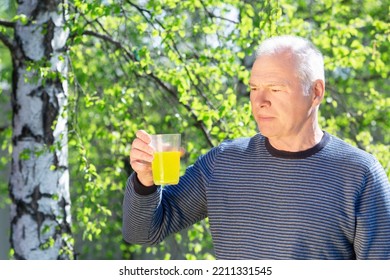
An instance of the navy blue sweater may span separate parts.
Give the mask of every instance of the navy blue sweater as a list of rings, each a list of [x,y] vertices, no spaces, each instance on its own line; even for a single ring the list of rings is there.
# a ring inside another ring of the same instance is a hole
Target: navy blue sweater
[[[135,174],[130,175],[127,183],[123,205],[123,239],[130,243],[155,244],[161,241],[169,234],[179,231],[208,216],[217,259],[390,259],[390,185],[383,168],[373,156],[346,143],[338,138],[325,133],[320,143],[308,150],[301,152],[287,152],[274,149],[265,137],[259,134],[251,138],[244,138],[225,142],[200,157],[195,164],[187,168],[178,185],[165,187],[155,186],[146,188],[139,183]]]

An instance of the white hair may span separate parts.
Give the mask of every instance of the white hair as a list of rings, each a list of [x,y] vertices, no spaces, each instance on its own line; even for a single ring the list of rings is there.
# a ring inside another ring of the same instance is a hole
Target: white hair
[[[325,82],[324,65],[323,57],[320,51],[308,40],[304,38],[295,36],[285,35],[283,36],[272,37],[263,41],[256,51],[256,58],[265,55],[272,55],[287,51],[291,51],[292,55],[296,57],[297,61],[298,75],[302,83],[305,93],[308,94],[314,81],[319,79]]]

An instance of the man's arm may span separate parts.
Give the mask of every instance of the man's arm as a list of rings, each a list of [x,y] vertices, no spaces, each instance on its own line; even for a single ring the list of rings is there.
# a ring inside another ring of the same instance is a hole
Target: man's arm
[[[139,181],[135,172],[127,180],[123,203],[123,221],[122,232],[124,240],[129,243],[146,244],[153,244],[154,242],[150,237],[150,226],[155,212],[160,201],[160,194],[161,190],[157,186],[149,187],[144,187]],[[137,194],[136,188],[138,190]]]
[[[368,171],[365,180],[365,182],[356,205],[356,233],[354,243],[355,250],[357,259],[390,259],[390,186],[389,181],[385,173],[383,168],[377,160]]]
[[[218,148],[214,148],[205,155],[200,157],[195,164],[187,168],[186,173],[181,177],[178,185],[167,186],[163,188],[159,186],[143,187],[134,172],[128,179],[123,203],[123,227],[122,229],[124,240],[130,243],[145,244],[155,244],[160,242],[167,236],[172,233],[177,232],[203,219],[207,216],[207,207],[206,190],[213,168]]]

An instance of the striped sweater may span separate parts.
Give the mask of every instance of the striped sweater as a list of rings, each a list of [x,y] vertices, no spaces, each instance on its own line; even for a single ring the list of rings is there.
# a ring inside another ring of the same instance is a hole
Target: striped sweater
[[[181,230],[209,216],[210,227],[217,259],[390,259],[390,185],[383,168],[373,156],[346,143],[326,132],[320,143],[308,150],[301,152],[287,152],[274,149],[265,137],[259,134],[251,138],[244,138],[224,142],[198,158],[195,164],[187,168],[178,185],[163,187],[155,186],[146,188],[140,184],[134,172],[128,179],[123,203],[123,239],[130,243],[155,244],[163,240],[167,235]]]

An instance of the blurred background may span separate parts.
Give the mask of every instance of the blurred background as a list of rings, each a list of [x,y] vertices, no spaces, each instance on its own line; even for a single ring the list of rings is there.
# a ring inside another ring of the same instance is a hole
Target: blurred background
[[[121,234],[122,202],[126,180],[131,172],[128,157],[131,143],[137,130],[144,129],[151,133],[182,133],[186,154],[182,161],[182,172],[202,154],[225,139],[253,136],[257,131],[250,112],[248,81],[256,47],[264,39],[274,35],[288,34],[302,36],[311,40],[324,53],[326,72],[326,97],[320,108],[320,122],[323,129],[376,156],[390,178],[390,87],[389,78],[389,1],[361,0],[278,0],[251,1],[247,0],[96,0],[49,1],[37,5],[37,1],[25,1],[24,7],[18,7],[16,1],[0,0],[0,259],[15,258],[15,251],[10,244],[10,206],[15,202],[10,197],[11,157],[13,150],[13,119],[15,97],[18,93],[15,87],[15,69],[21,67],[19,52],[10,42],[22,43],[31,40],[29,51],[44,53],[40,59],[24,59],[25,71],[35,77],[42,86],[54,80],[52,73],[62,84],[67,100],[61,117],[66,118],[67,130],[62,131],[67,138],[71,224],[71,232],[67,238],[72,248],[71,258],[82,259],[214,259],[213,248],[207,219],[182,232],[175,234],[159,245],[150,247],[123,243]],[[62,33],[51,32],[50,24],[38,20],[51,13],[62,18]],[[66,63],[67,69],[60,78],[54,70],[52,57],[57,57],[56,63]],[[56,49],[55,42],[62,42],[64,47]],[[35,27],[38,31],[34,36],[28,36]],[[21,157],[20,161],[29,161],[31,157]],[[23,28],[30,28],[30,33],[22,33]],[[53,150],[62,150],[58,145],[53,144]]]

